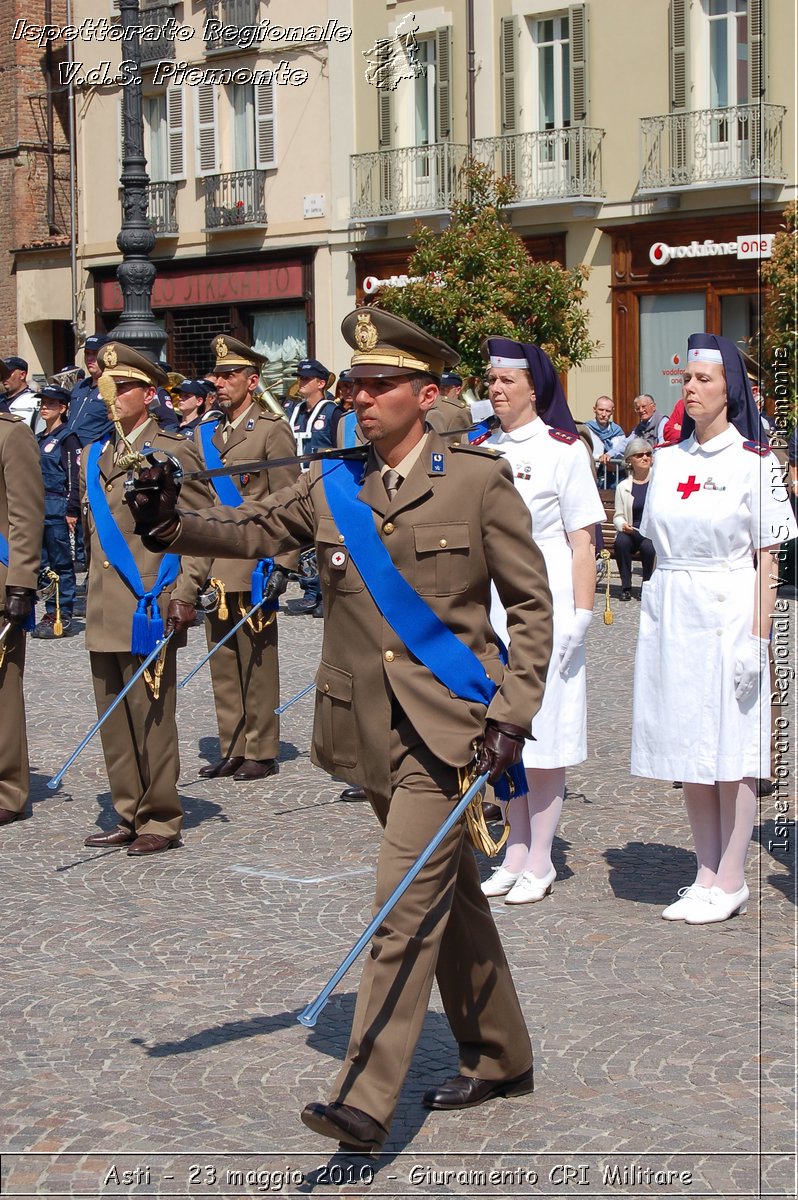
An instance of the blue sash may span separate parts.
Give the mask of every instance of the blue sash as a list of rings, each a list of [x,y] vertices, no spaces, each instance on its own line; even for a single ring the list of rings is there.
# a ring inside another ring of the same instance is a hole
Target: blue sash
[[[353,410],[344,415],[342,419],[343,433],[342,448],[351,448],[357,445],[355,433],[357,423],[357,415]]]
[[[489,705],[498,686],[490,679],[478,658],[443,622],[402,576],[378,535],[371,509],[358,501],[362,462],[329,460],[322,463],[322,476],[326,498],[336,525],[365,584],[379,611],[410,652],[453,694],[469,701]],[[527,794],[524,771],[519,764],[513,771],[513,795]],[[500,799],[510,799],[510,792],[502,778],[495,789]]]
[[[158,596],[176,580],[180,567],[180,556],[166,553],[162,558],[155,584],[151,591],[145,591],[137,564],[111,512],[100,481],[99,460],[103,447],[96,441],[89,447],[86,474],[87,494],[96,525],[99,540],[105,556],[139,601],[133,617],[131,633],[131,653],[144,656],[150,653],[164,636],[163,623],[157,601]]]
[[[479,445],[492,435],[494,429],[490,417],[484,420],[475,424],[467,431],[469,444]]]
[[[219,424],[218,420],[214,422],[201,422],[198,428],[205,462],[208,469],[218,469],[225,465],[217,448],[212,440],[214,434]],[[222,476],[214,478],[210,481],[222,505],[229,507],[238,507],[243,502],[243,498],[230,476]]]
[[[0,563],[8,568],[9,562],[10,550],[8,541],[0,531]],[[35,626],[35,608],[22,625],[22,629],[26,632],[31,632]]]

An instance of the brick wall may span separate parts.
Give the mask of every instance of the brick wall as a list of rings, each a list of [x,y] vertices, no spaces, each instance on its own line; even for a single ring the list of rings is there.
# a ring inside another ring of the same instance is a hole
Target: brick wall
[[[69,233],[66,95],[57,91],[58,81],[53,61],[63,54],[63,44],[56,43],[49,59],[46,49],[23,40],[12,41],[10,36],[18,18],[33,23],[66,24],[66,0],[3,0],[3,37],[0,41],[0,265],[0,350],[4,355],[16,352],[17,305],[12,250],[33,242],[47,242],[53,235]],[[55,73],[48,83],[48,68]],[[52,103],[48,106],[48,92],[52,92]]]

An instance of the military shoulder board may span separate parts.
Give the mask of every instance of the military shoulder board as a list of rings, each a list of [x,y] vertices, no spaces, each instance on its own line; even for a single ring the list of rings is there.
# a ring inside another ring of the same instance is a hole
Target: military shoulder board
[[[548,435],[558,442],[568,444],[574,444],[578,439],[578,435],[555,427],[548,427]]]
[[[761,457],[769,456],[770,450],[768,446],[752,440],[748,440],[743,443],[743,449],[753,453]]]

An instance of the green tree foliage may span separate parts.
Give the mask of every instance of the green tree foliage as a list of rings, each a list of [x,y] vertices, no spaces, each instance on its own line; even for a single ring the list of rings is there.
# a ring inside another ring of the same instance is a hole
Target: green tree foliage
[[[589,358],[598,345],[588,338],[588,314],[583,305],[588,268],[582,265],[568,271],[557,264],[532,262],[521,238],[509,226],[503,214],[515,191],[511,179],[497,179],[487,167],[473,160],[463,170],[467,198],[453,204],[451,222],[441,233],[419,223],[413,234],[416,245],[407,273],[422,279],[401,288],[385,288],[379,295],[379,306],[414,321],[458,350],[462,359],[460,372],[479,376],[485,367],[478,347],[485,336],[504,336],[523,342],[533,342],[546,351],[560,372]]]
[[[763,261],[760,271],[762,281],[769,287],[762,318],[762,326],[757,348],[760,362],[774,380],[769,390],[775,392],[776,414],[779,426],[792,428],[798,420],[798,386],[796,380],[798,369],[798,315],[796,302],[798,298],[798,207],[794,201],[785,208],[783,225],[773,241],[771,258]]]

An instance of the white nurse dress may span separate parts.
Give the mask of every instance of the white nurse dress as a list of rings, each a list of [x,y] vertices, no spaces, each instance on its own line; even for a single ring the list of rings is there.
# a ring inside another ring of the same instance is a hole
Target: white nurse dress
[[[642,590],[640,629],[635,663],[631,773],[645,777],[701,783],[770,777],[770,682],[767,670],[762,675],[759,689],[741,703],[735,698],[735,665],[752,632],[755,598],[754,551],[795,537],[795,526],[778,460],[731,427],[700,446],[693,438],[657,450],[640,531],[654,543],[657,559],[655,571]]]
[[[486,442],[504,455],[512,468],[516,487],[530,510],[534,540],[544,556],[553,603],[553,647],[542,704],[532,723],[533,740],[524,742],[523,765],[532,768],[561,768],[580,763],[587,758],[586,677],[584,647],[574,656],[566,679],[559,674],[559,652],[575,610],[572,577],[572,553],[566,534],[605,520],[604,509],[596,487],[586,448],[578,437],[547,426],[543,420],[538,418],[511,432],[499,431]],[[490,620],[498,635],[507,642],[506,615],[494,589]]]

